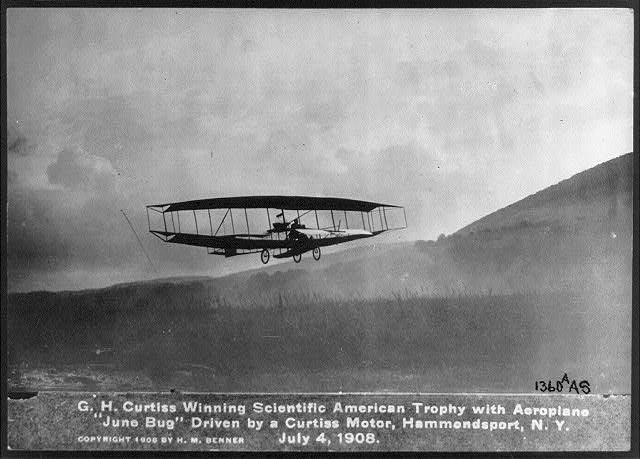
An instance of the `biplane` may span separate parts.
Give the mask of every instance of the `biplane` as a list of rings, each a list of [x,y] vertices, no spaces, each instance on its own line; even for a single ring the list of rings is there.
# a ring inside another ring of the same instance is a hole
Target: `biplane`
[[[146,206],[150,232],[165,242],[205,247],[208,253],[228,257],[260,252],[262,261],[265,265],[272,258],[293,258],[294,262],[299,263],[303,253],[310,252],[316,261],[321,258],[321,248],[351,241],[375,236],[387,231],[407,228],[405,209],[400,206],[350,199],[326,197],[286,196],[245,196],[206,199],[151,205]]]

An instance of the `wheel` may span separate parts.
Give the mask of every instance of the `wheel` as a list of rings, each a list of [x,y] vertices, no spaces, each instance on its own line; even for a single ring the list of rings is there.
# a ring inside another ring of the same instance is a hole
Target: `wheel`
[[[297,255],[293,255],[293,259],[295,263],[299,263],[301,260],[301,254],[295,254]]]
[[[321,251],[319,247],[315,247],[317,248],[314,248],[312,253],[314,260],[318,261],[321,257]]]
[[[268,250],[267,249],[263,249],[263,250],[261,253],[261,260],[263,264],[267,264],[270,258],[270,254]]]

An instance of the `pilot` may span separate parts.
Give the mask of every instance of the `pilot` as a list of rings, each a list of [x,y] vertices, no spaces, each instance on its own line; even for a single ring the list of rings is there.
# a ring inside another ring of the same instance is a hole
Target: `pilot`
[[[283,212],[276,215],[276,218],[282,218],[283,222],[282,223],[278,222],[273,222],[272,226],[273,228],[272,232],[280,232],[286,230],[288,225],[284,216]]]
[[[299,223],[298,219],[297,218],[293,220],[291,227],[291,229],[302,229],[306,228],[306,226]]]

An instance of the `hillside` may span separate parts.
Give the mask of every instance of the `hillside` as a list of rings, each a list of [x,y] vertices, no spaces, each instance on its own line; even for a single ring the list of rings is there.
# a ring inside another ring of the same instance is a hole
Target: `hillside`
[[[582,172],[482,218],[459,230],[456,234],[467,235],[476,232],[505,230],[531,226],[561,227],[566,230],[575,231],[597,231],[608,230],[616,232],[630,231],[632,222],[633,156],[631,152]]]

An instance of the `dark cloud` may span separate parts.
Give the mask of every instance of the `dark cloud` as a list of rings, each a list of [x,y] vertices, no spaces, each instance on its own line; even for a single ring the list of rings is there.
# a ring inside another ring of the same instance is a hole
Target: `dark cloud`
[[[116,205],[112,200],[101,197],[97,197],[89,200],[76,192],[63,189],[39,191],[22,188],[14,188],[9,196],[8,203],[8,231],[11,242],[8,252],[8,259],[17,267],[44,265],[60,267],[69,267],[77,263],[87,266],[104,263],[104,257],[109,251],[119,252],[118,245],[112,245],[113,238],[111,228],[115,221],[109,221],[117,216],[114,212]]]
[[[18,137],[8,140],[8,153],[10,154],[27,155],[27,141],[26,137],[18,136]]]
[[[66,257],[71,247],[64,239],[64,233],[59,225],[60,219],[56,213],[59,209],[59,193],[45,192],[39,192],[17,187],[13,187],[8,195],[7,229],[10,242],[7,247],[7,261],[13,268],[32,268],[47,266],[54,269],[58,267],[61,259]]]
[[[147,222],[144,210],[115,194],[94,194],[87,198],[84,193],[62,189],[39,191],[13,186],[8,201],[8,236],[11,243],[7,246],[8,281],[12,289],[20,290],[38,288],[59,289],[62,284],[67,288],[84,288],[105,283],[126,281],[132,271],[139,277],[156,275],[138,244],[120,209],[124,210],[132,222],[156,268],[161,274],[201,272],[209,267],[212,259],[196,248],[180,247],[168,247],[153,238],[145,237]]]
[[[57,185],[61,185],[68,189],[73,190],[91,191],[102,193],[110,193],[114,188],[116,172],[109,161],[109,160],[80,151],[76,150],[65,149],[59,153],[56,161],[48,166],[47,171],[47,175],[51,184]]]
[[[29,155],[33,151],[33,147],[28,141],[27,137],[22,134],[19,130],[11,125],[9,125],[7,131],[7,151],[9,155],[25,156]]]

